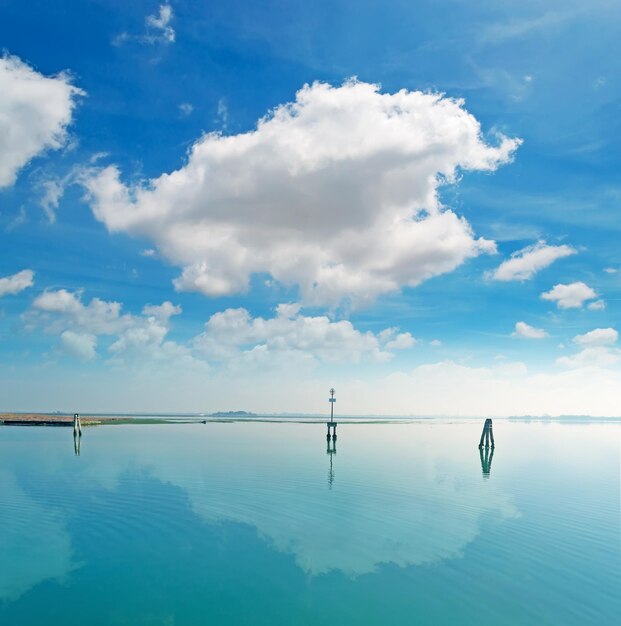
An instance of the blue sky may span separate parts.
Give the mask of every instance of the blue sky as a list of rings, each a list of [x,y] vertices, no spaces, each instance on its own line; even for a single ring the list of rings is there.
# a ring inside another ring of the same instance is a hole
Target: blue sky
[[[24,3],[3,0],[0,24],[0,235],[0,387],[4,410],[199,411],[226,409],[311,412],[324,410],[326,387],[337,386],[340,410],[349,413],[452,414],[619,414],[616,392],[621,382],[617,333],[621,276],[619,138],[620,8],[616,2],[403,2],[231,3],[78,1]]]

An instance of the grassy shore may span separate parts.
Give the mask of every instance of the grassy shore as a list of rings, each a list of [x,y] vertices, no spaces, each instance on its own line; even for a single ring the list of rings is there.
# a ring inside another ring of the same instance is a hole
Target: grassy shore
[[[0,425],[41,426],[73,426],[73,415],[26,413],[0,413]],[[80,414],[81,426],[117,425],[128,424],[156,424],[179,423],[190,422],[194,423],[205,420],[176,420],[164,418],[158,418],[136,419],[124,416],[120,417],[108,416],[92,416]]]

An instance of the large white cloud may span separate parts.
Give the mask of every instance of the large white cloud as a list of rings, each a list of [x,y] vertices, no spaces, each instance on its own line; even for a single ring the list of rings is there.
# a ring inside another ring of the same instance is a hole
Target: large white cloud
[[[287,286],[297,285],[305,303],[336,304],[348,298],[356,305],[451,270],[472,256],[496,250],[493,242],[476,238],[467,222],[439,203],[438,186],[456,181],[460,170],[492,171],[509,160],[520,141],[500,136],[495,147],[484,142],[478,121],[464,109],[463,102],[436,94],[402,91],[392,94],[381,93],[377,85],[351,81],[338,88],[317,82],[298,91],[295,102],[280,106],[258,122],[256,130],[234,136],[207,134],[191,147],[187,163],[177,170],[148,181],[125,185],[116,166],[88,172],[84,179],[94,214],[109,230],[150,237],[165,258],[184,269],[175,283],[178,290],[195,290],[214,297],[247,290],[252,273],[266,273]]]
[[[71,84],[69,76],[65,74],[49,77],[44,76],[14,56],[2,56],[0,60],[0,188],[9,186],[14,183],[20,169],[24,166],[35,156],[47,149],[57,149],[63,146],[67,137],[67,127],[71,121],[76,101],[76,97],[85,93]]]
[[[594,290],[583,282],[576,282],[569,284],[557,284],[549,291],[541,294],[541,298],[548,301],[555,302],[559,308],[563,309],[574,308],[581,308],[586,301],[596,298],[597,294]]]
[[[569,256],[576,253],[575,249],[567,245],[554,246],[548,245],[542,240],[536,244],[520,250],[512,254],[510,259],[503,262],[496,270],[491,273],[491,277],[496,280],[503,281],[525,280],[529,279],[542,269],[548,266],[558,259]]]
[[[7,295],[14,295],[34,285],[34,272],[28,268],[12,275],[0,278],[0,297]]]

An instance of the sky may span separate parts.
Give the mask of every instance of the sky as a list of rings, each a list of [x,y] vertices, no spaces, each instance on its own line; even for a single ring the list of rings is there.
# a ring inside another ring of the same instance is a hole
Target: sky
[[[613,1],[435,1],[228,2],[77,0],[23,2],[0,0],[0,389],[1,411],[204,412],[223,411],[326,413],[329,387],[337,388],[337,414],[444,415],[621,415],[621,359],[617,321],[621,312],[620,208],[621,5]]]

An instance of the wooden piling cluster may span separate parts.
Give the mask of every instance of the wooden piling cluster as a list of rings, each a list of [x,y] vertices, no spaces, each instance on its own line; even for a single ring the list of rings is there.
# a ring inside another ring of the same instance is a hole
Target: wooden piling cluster
[[[77,435],[82,436],[82,430],[80,418],[78,413],[75,413],[73,419],[73,429],[74,437]]]
[[[489,448],[490,446],[490,440],[492,450],[495,446],[493,433],[492,422],[492,418],[487,418],[485,421],[479,445],[480,450],[482,447]]]

